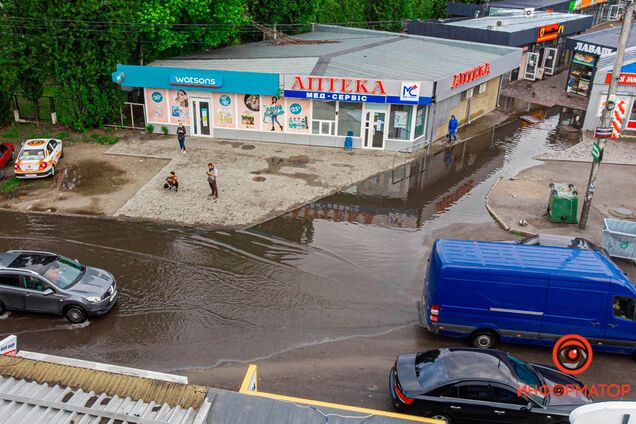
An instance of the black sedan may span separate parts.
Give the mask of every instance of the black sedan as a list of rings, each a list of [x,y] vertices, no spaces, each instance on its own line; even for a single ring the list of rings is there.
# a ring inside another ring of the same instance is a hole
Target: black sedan
[[[400,354],[390,373],[390,392],[396,409],[405,409],[450,423],[509,423],[514,424],[537,423],[547,424],[558,423],[569,423],[568,415],[576,407],[593,402],[573,387],[583,388],[583,383],[551,367],[527,363],[507,353],[496,350],[486,350],[466,348],[445,348],[414,354]]]

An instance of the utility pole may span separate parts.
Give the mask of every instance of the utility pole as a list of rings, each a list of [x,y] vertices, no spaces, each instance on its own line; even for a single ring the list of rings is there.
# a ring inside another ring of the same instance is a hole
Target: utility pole
[[[605,103],[605,107],[602,112],[601,123],[601,128],[607,128],[611,127],[611,120],[613,111],[615,104],[612,100],[616,93],[618,82],[619,81],[624,58],[624,54],[630,31],[632,22],[634,7],[634,3],[630,2],[627,6],[618,43],[614,65]],[[578,229],[585,230],[591,206],[592,200],[596,187],[596,183],[601,162],[606,138],[598,138],[593,149],[593,158],[592,166],[579,221]]]

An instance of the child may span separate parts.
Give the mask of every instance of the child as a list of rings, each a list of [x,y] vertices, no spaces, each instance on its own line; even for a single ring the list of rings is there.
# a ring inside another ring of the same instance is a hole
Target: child
[[[166,189],[171,190],[173,187],[177,193],[178,191],[178,186],[179,186],[178,182],[177,177],[174,171],[171,171],[170,174],[166,178],[166,182],[164,185],[164,189]]]

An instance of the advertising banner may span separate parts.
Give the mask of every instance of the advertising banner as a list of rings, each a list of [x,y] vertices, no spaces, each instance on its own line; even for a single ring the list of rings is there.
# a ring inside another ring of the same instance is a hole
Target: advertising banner
[[[0,355],[12,356],[16,356],[17,352],[17,335],[11,335],[0,341]]]
[[[146,99],[147,117],[147,123],[164,124],[169,124],[168,99],[168,90],[164,89],[146,88],[144,90],[144,98]]]
[[[213,110],[215,111],[214,120],[214,126],[218,128],[236,128],[236,115],[235,111],[237,102],[237,96],[232,94],[214,94],[214,105]]]
[[[178,124],[181,120],[187,127],[189,124],[189,96],[188,91],[181,89],[176,90],[168,90],[169,112],[169,122],[172,124]]]
[[[311,115],[311,102],[307,100],[289,98],[291,99],[286,99],[287,113],[285,117],[287,125],[287,131],[294,133],[309,133],[309,118]]]
[[[256,94],[237,95],[238,111],[238,129],[245,129],[260,130],[261,126],[261,96]]]

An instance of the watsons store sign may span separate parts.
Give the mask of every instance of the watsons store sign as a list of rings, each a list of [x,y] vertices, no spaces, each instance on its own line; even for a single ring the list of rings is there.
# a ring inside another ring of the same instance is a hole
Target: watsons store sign
[[[297,98],[328,101],[336,101],[366,103],[397,104],[430,104],[432,95],[432,83],[422,85],[422,83],[412,82],[358,78],[286,75],[284,96],[288,98]]]
[[[221,88],[223,80],[219,77],[215,77],[199,76],[188,74],[174,74],[170,76],[170,85],[174,86],[191,87],[214,88]]]

